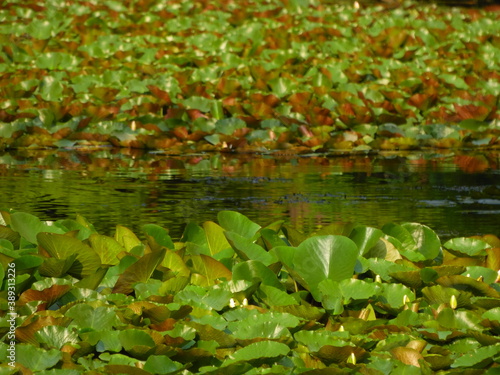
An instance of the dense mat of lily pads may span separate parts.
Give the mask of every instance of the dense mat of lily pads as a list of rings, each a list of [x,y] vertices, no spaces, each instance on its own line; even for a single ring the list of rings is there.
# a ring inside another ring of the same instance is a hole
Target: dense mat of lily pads
[[[308,237],[279,221],[262,226],[234,211],[221,211],[215,221],[188,224],[181,238],[173,240],[165,229],[153,224],[145,225],[140,234],[118,225],[114,237],[99,234],[84,217],[45,223],[27,213],[2,211],[0,218],[0,275],[3,280],[0,302],[3,312],[7,310],[7,268],[16,268],[16,368],[9,368],[6,357],[7,342],[0,343],[0,373],[79,374],[121,373],[134,374],[355,374],[422,374],[441,373],[497,374],[500,361],[500,290],[497,271],[500,267],[500,239],[494,235],[471,238],[454,238],[443,244],[433,230],[419,223],[387,224],[381,229],[351,224],[332,224]],[[10,328],[5,314],[0,320],[0,335],[5,339]]]
[[[143,0],[112,1],[60,1],[6,0],[0,12],[0,147],[68,147],[89,143],[133,147],[166,149],[177,152],[230,149],[240,151],[354,149],[411,149],[425,147],[498,147],[499,119],[497,108],[500,89],[500,14],[495,7],[480,9],[445,7],[419,2],[360,3],[325,0],[218,1],[202,0],[196,2]]]

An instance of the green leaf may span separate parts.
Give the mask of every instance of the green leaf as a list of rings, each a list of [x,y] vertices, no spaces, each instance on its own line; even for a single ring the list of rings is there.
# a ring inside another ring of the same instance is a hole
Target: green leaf
[[[255,296],[263,301],[267,305],[272,307],[277,306],[282,306],[297,305],[299,304],[294,297],[282,290],[269,285],[261,284],[259,288],[255,294]]]
[[[339,282],[339,286],[342,294],[346,300],[354,299],[355,300],[361,300],[368,299],[373,296],[376,296],[380,291],[381,293],[382,287],[377,283],[371,283],[356,279],[346,279]]]
[[[63,93],[64,87],[60,80],[55,77],[51,76],[46,76],[42,79],[37,91],[44,101],[61,101],[63,98]]]
[[[116,240],[112,238],[107,236],[94,233],[90,235],[89,240],[91,246],[94,250],[99,256],[103,265],[115,265],[119,263],[118,254],[125,252],[125,248],[119,244]]]
[[[32,255],[23,255],[14,260],[16,271],[16,272],[27,271],[31,269],[35,268],[41,265],[44,261],[43,257]]]
[[[173,250],[175,247],[169,235],[167,230],[157,225],[153,224],[147,224],[142,227],[145,234],[153,238],[157,245]]]
[[[231,211],[220,211],[217,216],[219,224],[227,231],[235,232],[241,236],[248,238],[252,238],[258,232],[261,227],[257,224],[253,222],[245,216],[237,212]]]
[[[386,303],[393,308],[400,308],[405,304],[405,300],[409,302],[414,301],[416,297],[414,292],[410,289],[403,285],[399,284],[385,284],[384,282],[382,292],[380,295],[381,302]]]
[[[280,282],[277,277],[266,265],[259,261],[253,260],[237,263],[233,268],[232,272],[232,279],[235,283],[240,280],[245,280],[249,281],[253,283],[261,283],[265,285],[271,286],[281,290],[285,290],[283,286]]]
[[[216,284],[219,279],[223,279],[230,280],[232,277],[231,271],[220,262],[213,258],[202,254],[190,256],[186,262],[186,265],[192,270],[193,274],[199,275],[198,278],[193,279],[194,275],[192,275],[192,282],[196,285],[207,286]]]
[[[39,219],[31,214],[20,212],[16,212],[11,215],[11,229],[17,232],[28,241],[34,244],[38,244],[37,239],[37,234],[40,232],[49,232],[62,234],[64,231],[57,227],[44,223]]]
[[[453,250],[459,253],[465,254],[469,256],[482,256],[486,255],[485,250],[491,247],[490,245],[483,240],[463,237],[455,238],[448,241],[443,245],[446,249]]]
[[[450,308],[445,308],[437,315],[436,321],[443,327],[448,329],[465,330],[471,330],[480,332],[482,331],[481,320],[479,316],[471,312],[467,311],[460,311],[454,310]]]
[[[150,355],[144,365],[144,370],[149,372],[153,374],[168,374],[173,373],[177,371],[182,368],[182,363],[172,361],[170,358],[164,355]]]
[[[245,340],[257,338],[279,339],[285,336],[291,337],[290,331],[286,327],[275,322],[271,322],[261,322],[260,324],[246,325],[241,325],[233,334],[235,338],[241,340]]]
[[[228,118],[220,120],[217,121],[215,125],[216,131],[216,133],[228,135],[232,135],[233,134],[235,130],[240,129],[246,127],[246,123],[242,120],[238,118],[232,117],[233,118]],[[220,224],[220,219],[219,222]]]
[[[120,245],[124,247],[127,252],[130,252],[133,248],[142,244],[135,234],[129,229],[121,225],[117,225],[116,228],[115,239]]]
[[[68,273],[76,277],[81,278],[88,276],[95,272],[101,265],[101,260],[97,253],[91,248],[76,238],[58,234],[50,233],[40,233],[36,236],[40,247],[42,247],[53,257],[57,259],[65,259],[76,254],[76,258],[69,270]]]
[[[128,330],[121,331],[119,335],[119,339],[121,344],[126,351],[130,351],[135,346],[140,346],[154,347],[155,343],[152,337],[146,332],[142,330],[136,329],[126,329]]]
[[[26,344],[16,344],[16,360],[21,364],[32,371],[40,371],[45,370],[54,366],[62,359],[62,354],[59,350],[53,349],[48,351]]]
[[[204,231],[210,252],[212,256],[230,247],[231,247],[225,236],[224,232],[224,228],[217,224],[211,221],[208,221],[203,224]]]
[[[38,341],[56,349],[61,349],[62,346],[68,343],[75,344],[79,341],[78,335],[70,329],[65,327],[54,325],[52,326],[47,326],[42,328],[35,333],[35,336]]]
[[[349,237],[358,246],[359,250],[359,255],[363,255],[369,251],[372,247],[376,245],[383,233],[381,230],[374,228],[363,226],[359,226],[354,228]]]
[[[500,322],[500,307],[495,307],[483,313],[482,318],[492,320],[490,321],[495,321]]]
[[[87,304],[77,304],[69,309],[65,314],[68,318],[72,318],[74,323],[82,329],[86,329],[89,328],[95,330],[101,330],[110,329],[117,326],[120,322],[113,308],[103,306],[93,307]]]
[[[439,255],[441,247],[441,243],[439,238],[433,230],[426,226],[418,223],[405,223],[401,225],[391,224],[386,224],[382,229],[385,233],[394,237],[400,241],[402,246],[401,253],[406,257],[414,261],[435,259]]]
[[[303,345],[307,346],[310,351],[316,351],[320,350],[323,346],[327,345],[341,347],[349,345],[345,340],[351,335],[346,331],[342,332],[320,331],[313,331],[301,330],[294,334],[294,339],[299,343]]]
[[[269,341],[259,341],[261,342],[256,342],[249,345],[236,351],[230,356],[230,360],[224,362],[223,367],[231,363],[239,361],[250,361],[256,359],[268,358],[281,357],[285,356],[289,353],[290,349],[287,345],[279,342]]]
[[[37,68],[42,69],[54,70],[57,69],[66,69],[70,70],[78,65],[79,59],[75,56],[62,52],[48,52],[43,54],[38,55],[35,62]]]
[[[353,274],[359,251],[355,243],[347,237],[331,235],[333,236],[314,236],[302,242],[294,251],[287,247],[277,247],[274,249],[280,260],[286,265],[296,272],[302,278],[305,283],[304,287],[315,294],[317,286],[322,280],[329,279],[336,281],[340,281],[346,279],[351,278]]]
[[[241,236],[234,232],[226,231],[224,234],[232,247],[235,251],[242,259],[247,260],[253,260],[261,262],[266,266],[268,266],[273,263],[277,262],[277,258],[273,254],[268,252],[260,246],[254,243],[251,239]]]
[[[481,364],[483,365],[477,368],[484,368],[490,364],[493,360],[500,352],[500,344],[496,344],[472,350],[461,356],[457,358],[451,366],[453,368],[471,368],[474,366]]]
[[[162,261],[167,250],[163,249],[159,251],[150,253],[143,256],[136,262],[130,266],[121,274],[113,288],[113,293],[130,294],[133,290],[134,284],[141,282],[145,283],[150,277],[155,269]]]
[[[188,108],[197,109],[202,112],[209,112],[213,101],[204,97],[198,96],[193,96],[183,100],[183,104]]]
[[[280,98],[281,98],[289,94],[291,94],[296,85],[295,84],[292,80],[280,77],[269,81],[268,85],[271,87],[271,91],[275,94]]]
[[[456,75],[450,74],[441,74],[440,77],[442,79],[447,83],[455,86],[456,88],[464,90],[468,90],[469,89],[469,85],[460,77]]]

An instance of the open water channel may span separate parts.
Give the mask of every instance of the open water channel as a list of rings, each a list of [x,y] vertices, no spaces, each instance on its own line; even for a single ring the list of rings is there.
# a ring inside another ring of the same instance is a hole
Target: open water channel
[[[263,226],[280,218],[303,232],[311,233],[325,225],[336,222],[353,222],[378,227],[388,222],[420,222],[433,228],[442,239],[488,233],[500,235],[500,152],[452,152],[382,153],[370,155],[258,155],[206,154],[179,156],[144,151],[104,149],[82,150],[26,150],[0,153],[0,209],[12,209],[31,213],[45,220],[73,218],[77,212],[92,222],[100,233],[113,234],[115,224],[122,224],[139,233],[142,224],[155,223],[167,228],[174,239],[181,237],[185,224],[192,221],[200,224],[208,220],[216,221],[217,213],[222,210],[237,210]]]

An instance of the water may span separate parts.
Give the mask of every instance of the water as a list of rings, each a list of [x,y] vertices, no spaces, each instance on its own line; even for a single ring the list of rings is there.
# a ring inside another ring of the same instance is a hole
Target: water
[[[500,236],[500,176],[498,152],[433,154],[429,153],[389,153],[373,155],[280,155],[266,156],[223,154],[190,155],[184,157],[130,150],[27,151],[0,154],[0,209],[12,209],[31,213],[45,220],[74,218],[76,213],[83,215],[103,234],[112,234],[116,224],[124,225],[139,233],[142,224],[153,223],[166,227],[175,239],[180,237],[186,223],[193,221],[200,224],[208,220],[216,221],[217,213],[222,210],[237,210],[261,225],[282,219],[303,232],[310,233],[332,222],[353,222],[378,227],[388,222],[419,222],[430,226],[443,238],[491,233]]]

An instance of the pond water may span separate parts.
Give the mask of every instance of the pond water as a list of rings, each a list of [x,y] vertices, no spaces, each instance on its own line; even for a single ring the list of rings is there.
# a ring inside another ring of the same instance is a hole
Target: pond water
[[[389,222],[419,222],[430,226],[443,238],[491,233],[500,236],[500,156],[499,152],[397,153],[382,153],[371,155],[261,155],[207,154],[180,156],[133,150],[81,150],[68,151],[54,150],[27,150],[0,154],[0,209],[12,209],[31,213],[45,220],[73,218],[77,212],[92,222],[100,233],[112,234],[117,223],[139,232],[142,224],[155,223],[168,228],[174,240],[180,237],[186,223],[193,221],[200,224],[208,220],[216,221],[217,212],[224,210],[237,210],[263,226],[280,218],[303,232],[311,233],[325,225],[337,222],[352,222],[379,227]]]

